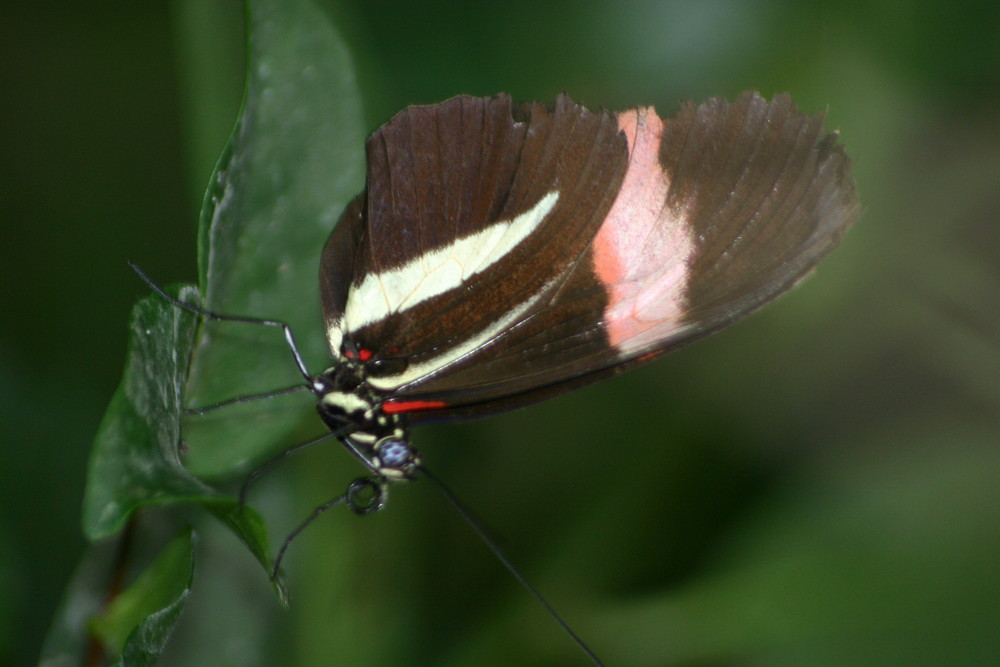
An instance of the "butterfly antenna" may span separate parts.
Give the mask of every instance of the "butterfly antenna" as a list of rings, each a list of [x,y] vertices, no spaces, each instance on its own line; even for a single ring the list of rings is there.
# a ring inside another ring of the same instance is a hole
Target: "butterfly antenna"
[[[168,294],[135,264],[129,260],[128,264],[147,285],[161,298],[178,308],[201,315],[206,318],[219,321],[238,322],[272,327],[281,328],[298,370],[311,389],[313,379],[306,366],[297,347],[291,327],[286,323],[281,321],[239,316],[223,315],[203,308],[197,305],[181,301]]]
[[[427,479],[440,490],[449,502],[501,563],[514,577],[536,600],[559,625],[573,641],[586,655],[595,666],[603,667],[603,663],[594,652],[576,633],[565,620],[546,599],[524,576],[514,565],[481,523],[467,506],[459,500],[451,490],[438,478],[421,465],[420,470]]]

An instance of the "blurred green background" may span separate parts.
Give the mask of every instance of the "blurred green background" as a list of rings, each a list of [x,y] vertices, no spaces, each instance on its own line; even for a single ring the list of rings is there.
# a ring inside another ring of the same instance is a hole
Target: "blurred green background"
[[[428,463],[484,520],[524,571],[608,663],[697,665],[994,664],[1000,662],[1000,125],[1000,6],[993,3],[780,3],[713,0],[705,2],[330,2],[327,10],[354,51],[370,130],[407,104],[505,90],[520,99],[548,100],[564,90],[592,108],[654,104],[666,116],[680,99],[788,90],[804,110],[827,112],[853,159],[865,210],[862,220],[808,283],[749,321],[647,368],[546,404],[483,422],[419,429],[415,437]],[[65,584],[84,548],[78,518],[90,441],[120,376],[129,306],[147,291],[124,265],[131,258],[163,281],[195,280],[195,230],[201,193],[237,112],[242,84],[242,12],[236,1],[22,4],[5,8],[0,26],[0,65],[5,93],[0,109],[0,208],[8,251],[0,269],[3,464],[0,486],[0,664],[32,664]],[[261,573],[228,535],[196,515],[203,537],[194,593],[163,664],[577,664],[579,656],[561,633],[425,484],[395,491],[387,511],[361,521],[342,512],[325,518],[295,543],[289,562],[292,611],[280,612]],[[337,447],[289,465],[260,494],[277,536],[360,472]]]

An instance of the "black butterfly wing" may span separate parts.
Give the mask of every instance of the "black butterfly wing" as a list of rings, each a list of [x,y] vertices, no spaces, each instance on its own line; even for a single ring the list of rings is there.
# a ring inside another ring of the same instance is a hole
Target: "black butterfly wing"
[[[352,203],[331,236],[322,256],[321,287],[330,349],[338,355],[345,340],[382,358],[404,358],[413,367],[439,359],[443,352],[454,351],[519,306],[536,299],[544,287],[583,257],[617,193],[629,154],[613,113],[591,113],[563,96],[553,106],[513,104],[507,96],[476,98],[461,96],[437,105],[407,108],[382,127],[368,140],[368,191]]]
[[[370,380],[400,405],[438,408],[413,414],[414,419],[482,413],[532,402],[644,361],[719,329],[768,302],[802,278],[837,243],[857,214],[857,200],[848,162],[834,135],[824,134],[821,117],[799,113],[784,94],[769,102],[749,92],[731,104],[718,100],[684,108],[663,122],[648,108],[615,114],[589,112],[562,97],[554,108],[512,106],[506,98],[460,100],[404,112],[376,134],[369,145],[369,193],[349,210],[324,252],[325,298],[339,288],[341,305],[326,309],[329,330],[381,358],[404,359],[406,368]],[[458,247],[454,241],[529,210],[554,191],[559,200],[538,225],[485,270],[413,306],[382,310],[376,320],[358,327],[345,326],[344,311],[353,290],[365,280],[441,248]],[[471,106],[494,123],[494,135],[474,125],[454,138],[454,104]],[[480,188],[474,193],[454,193],[451,186]],[[458,156],[432,163],[427,154]],[[349,272],[339,260],[352,255]]]

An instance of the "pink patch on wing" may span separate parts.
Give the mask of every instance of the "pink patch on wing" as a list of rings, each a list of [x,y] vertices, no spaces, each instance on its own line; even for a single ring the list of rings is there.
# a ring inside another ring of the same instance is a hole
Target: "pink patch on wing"
[[[597,277],[607,290],[609,302],[604,314],[606,328],[611,344],[626,354],[647,348],[682,328],[688,259],[694,247],[685,210],[670,207],[667,202],[670,183],[659,162],[659,151],[664,124],[651,107],[627,110],[618,115],[619,128],[626,134],[629,151],[629,164],[618,195],[594,242],[593,256]]]

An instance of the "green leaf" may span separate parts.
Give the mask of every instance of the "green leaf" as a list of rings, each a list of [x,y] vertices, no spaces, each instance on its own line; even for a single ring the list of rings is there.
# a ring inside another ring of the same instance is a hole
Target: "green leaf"
[[[134,308],[130,323],[129,350],[123,379],[111,402],[99,429],[91,456],[84,506],[84,532],[90,540],[98,540],[119,531],[133,511],[143,505],[213,497],[218,493],[189,474],[180,462],[180,418],[185,369],[196,325],[193,315],[152,296],[143,300]],[[182,301],[197,300],[197,291],[187,286],[177,294]]]
[[[141,506],[186,503],[199,503],[228,524],[268,572],[271,567],[266,530],[260,517],[254,510],[240,506],[237,500],[223,495],[191,475],[181,463],[180,444],[181,391],[195,325],[195,316],[154,296],[142,300],[134,309],[130,326],[129,353],[124,378],[114,396],[97,435],[91,457],[84,506],[84,531],[88,538],[95,541],[120,531],[133,512]],[[193,287],[185,287],[177,294],[181,300],[193,300],[197,294]],[[279,595],[284,599],[284,591],[279,589]]]
[[[152,564],[124,591],[114,599],[101,616],[93,618],[89,624],[92,633],[115,655],[120,655],[120,660],[115,664],[136,667],[154,664],[166,643],[167,639],[189,596],[194,568],[194,548],[192,532],[188,530],[177,537],[167,545]]]
[[[361,113],[348,54],[326,18],[310,0],[287,2],[257,0],[250,3],[250,71],[243,114],[207,194],[200,241],[202,281],[212,309],[279,317],[291,322],[319,319],[316,275],[320,249],[346,201],[361,187]],[[262,378],[286,376],[285,384],[298,378],[277,331],[230,323],[201,326],[195,341],[196,317],[152,296],[139,303],[132,316],[129,354],[122,384],[116,392],[94,443],[84,509],[85,534],[94,541],[120,530],[130,513],[143,504],[201,502],[233,528],[266,567],[266,536],[258,515],[245,511],[188,472],[229,473],[266,448],[286,445],[275,432],[287,433],[301,417],[301,410],[253,406],[253,419],[233,408],[235,416],[193,418],[185,426],[184,440],[189,449],[182,464],[180,427],[184,397],[230,386],[218,399],[282,384],[260,384]],[[303,326],[306,352],[322,346],[318,326]],[[178,295],[181,300],[196,302],[196,290],[185,287]],[[267,338],[278,354],[269,356],[260,352]]]
[[[290,324],[312,373],[323,370],[328,356],[323,343],[318,291],[319,256],[325,241],[347,203],[362,190],[364,129],[353,65],[346,48],[324,13],[311,0],[249,2],[249,44],[247,89],[242,115],[206,194],[199,236],[200,281],[207,307],[221,313],[278,319]],[[187,393],[189,405],[196,406],[302,383],[278,329],[231,323],[209,323],[200,330]],[[191,446],[188,468],[201,475],[222,475],[289,444],[289,435],[312,410],[311,401],[300,395],[281,400],[260,402],[189,420],[185,430]]]
[[[349,55],[324,14],[309,0],[249,0],[248,5],[248,79],[242,114],[206,194],[199,234],[200,284],[205,306],[217,312],[280,319],[295,327],[303,355],[313,363],[325,357],[321,333],[317,275],[320,250],[347,202],[363,188],[363,118]],[[201,322],[191,313],[151,295],[135,306],[130,323],[129,350],[122,381],[104,417],[92,450],[84,507],[84,533],[93,541],[119,532],[137,509],[146,505],[200,504],[237,534],[269,574],[271,569],[266,529],[259,515],[204,483],[198,476],[232,476],[270,449],[282,448],[312,403],[301,396],[220,411],[182,423],[185,408],[303,382],[290,359],[279,330],[235,323]],[[94,628],[108,644],[119,648],[128,629],[136,628],[123,645],[122,664],[153,664],[182,609],[190,584],[190,557],[182,576],[183,538],[179,538],[135,585],[115,601]],[[199,291],[191,286],[172,291],[181,302],[200,303]],[[273,583],[281,601],[287,600],[283,586]]]

